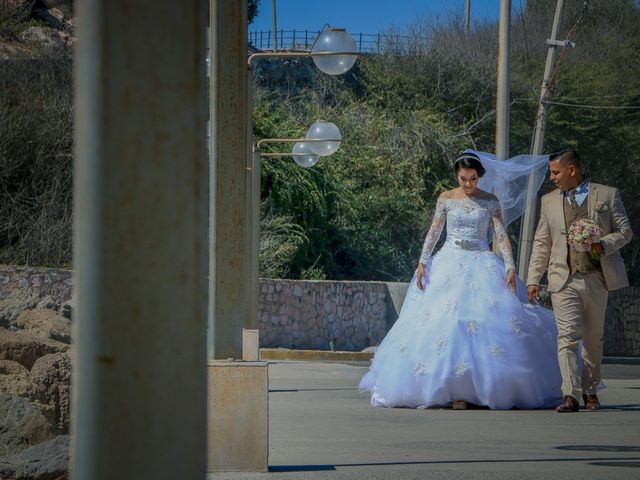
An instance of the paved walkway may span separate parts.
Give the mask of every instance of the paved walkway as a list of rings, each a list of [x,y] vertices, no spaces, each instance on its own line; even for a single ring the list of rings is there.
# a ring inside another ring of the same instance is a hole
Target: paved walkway
[[[358,394],[357,383],[366,370],[366,363],[284,362],[269,365],[270,387],[270,473],[229,473],[210,475],[209,480],[242,479],[491,479],[623,479],[640,478],[640,365],[603,365],[603,372],[608,388],[599,395],[606,408],[597,412],[580,412],[576,414],[558,414],[551,410],[509,411],[431,409],[427,410],[373,408],[369,406],[367,394]]]

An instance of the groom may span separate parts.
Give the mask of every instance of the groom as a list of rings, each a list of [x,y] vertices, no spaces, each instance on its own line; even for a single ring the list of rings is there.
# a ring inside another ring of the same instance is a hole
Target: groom
[[[570,148],[551,153],[549,160],[550,179],[558,189],[542,197],[540,218],[534,239],[527,281],[529,302],[539,295],[539,280],[547,269],[548,286],[558,327],[558,356],[562,379],[563,402],[555,409],[559,412],[577,412],[579,408],[578,400],[582,394],[586,410],[595,410],[601,407],[596,393],[601,379],[600,366],[602,357],[604,321],[608,292],[628,285],[626,270],[618,250],[631,240],[632,232],[626,212],[617,189],[592,182],[583,174],[578,153]],[[566,231],[573,222],[587,218],[594,220],[602,228],[602,238],[593,251],[600,260],[595,260],[586,252],[579,252],[567,244]],[[582,340],[583,379],[580,379],[578,347]]]

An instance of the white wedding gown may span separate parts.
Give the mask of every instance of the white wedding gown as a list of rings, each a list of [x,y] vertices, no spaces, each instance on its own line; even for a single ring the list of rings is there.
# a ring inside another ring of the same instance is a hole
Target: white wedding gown
[[[371,391],[371,404],[375,406],[423,408],[446,405],[456,399],[496,409],[553,407],[562,401],[561,380],[556,351],[557,330],[552,312],[540,306],[529,304],[526,300],[525,286],[518,281],[517,295],[507,286],[505,264],[489,249],[488,232],[493,223],[495,237],[507,267],[514,266],[510,245],[501,219],[500,206],[497,200],[466,197],[462,199],[438,199],[433,222],[424,244],[421,262],[426,265],[427,279],[424,291],[417,288],[415,274],[409,287],[398,319],[377,349],[369,371],[360,381],[360,390]],[[442,232],[445,222],[447,227],[446,242],[436,255],[430,256]]]

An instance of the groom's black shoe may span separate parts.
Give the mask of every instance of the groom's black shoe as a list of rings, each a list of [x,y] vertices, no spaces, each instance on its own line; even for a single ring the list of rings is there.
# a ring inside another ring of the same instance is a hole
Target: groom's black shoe
[[[573,412],[578,412],[579,408],[579,404],[575,397],[568,395],[564,396],[564,400],[561,404],[556,407],[556,412],[562,413]]]
[[[597,410],[601,408],[601,405],[597,396],[598,395],[592,394],[583,394],[583,398],[585,407],[586,410],[590,410],[592,411]]]

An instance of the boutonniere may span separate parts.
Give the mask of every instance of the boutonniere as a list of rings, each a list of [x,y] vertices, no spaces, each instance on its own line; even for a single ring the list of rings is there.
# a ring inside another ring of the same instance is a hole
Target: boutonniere
[[[609,210],[609,207],[608,202],[597,201],[594,205],[594,210],[598,213],[603,213]]]

